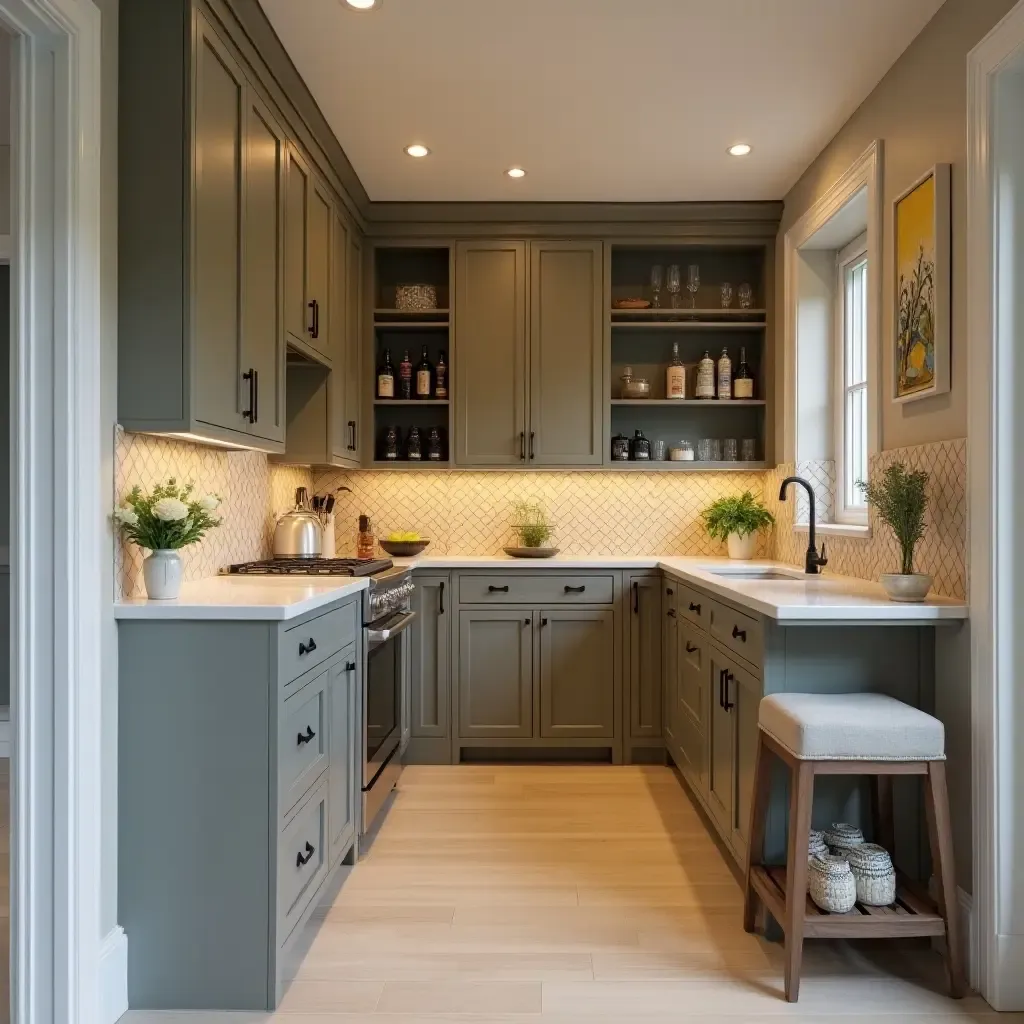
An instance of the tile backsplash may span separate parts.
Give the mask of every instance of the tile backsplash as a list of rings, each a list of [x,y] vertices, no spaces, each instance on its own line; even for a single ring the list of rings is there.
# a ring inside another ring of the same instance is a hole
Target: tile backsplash
[[[216,493],[222,497],[222,526],[210,532],[202,542],[182,550],[185,580],[193,580],[213,575],[226,564],[270,556],[274,525],[279,514],[292,507],[295,487],[312,485],[312,474],[308,468],[274,465],[261,452],[233,452],[150,435],[128,433],[117,427],[115,437],[115,503],[119,503],[135,484],[147,489],[172,477],[195,484],[198,493]],[[143,554],[136,546],[125,541],[115,545],[115,597],[143,596],[144,592],[141,569]]]

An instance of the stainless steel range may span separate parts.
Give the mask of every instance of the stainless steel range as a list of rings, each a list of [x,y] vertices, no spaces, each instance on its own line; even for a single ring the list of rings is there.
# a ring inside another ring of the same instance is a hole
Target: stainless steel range
[[[412,609],[413,581],[410,569],[394,566],[390,559],[353,559],[287,558],[231,565],[225,572],[236,575],[313,576],[370,576],[369,585],[362,598],[362,651],[363,685],[361,715],[362,721],[362,833],[369,831],[402,773],[401,746],[404,713],[404,683],[408,670],[408,629],[417,615]]]

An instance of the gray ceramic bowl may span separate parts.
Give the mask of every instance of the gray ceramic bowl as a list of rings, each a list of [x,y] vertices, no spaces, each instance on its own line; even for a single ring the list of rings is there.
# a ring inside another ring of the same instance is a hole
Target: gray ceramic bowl
[[[924,601],[933,583],[932,575],[921,573],[913,574],[884,574],[880,575],[880,581],[888,596],[893,601],[907,603],[916,603]]]
[[[381,539],[379,542],[380,547],[386,552],[394,557],[413,557],[421,553],[430,543],[430,539],[421,539],[417,541],[401,541],[403,542],[385,540]]]

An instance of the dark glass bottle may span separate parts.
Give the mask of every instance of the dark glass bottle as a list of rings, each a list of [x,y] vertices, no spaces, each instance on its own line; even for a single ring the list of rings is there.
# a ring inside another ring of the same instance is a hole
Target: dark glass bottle
[[[443,461],[443,445],[440,428],[432,427],[429,432],[428,436],[427,455],[427,460],[433,462],[438,462]]]
[[[640,429],[636,429],[633,437],[630,443],[630,456],[633,461],[650,461],[651,457],[651,448],[650,441],[645,437]]]
[[[410,428],[406,443],[406,458],[410,461],[422,461],[422,442],[419,428],[415,426]]]
[[[416,369],[416,378],[415,382],[417,399],[429,399],[433,397],[434,368],[429,358],[427,345],[423,345],[420,361]]]
[[[448,399],[447,376],[448,370],[444,350],[441,350],[436,368],[434,393],[436,399]]]
[[[383,360],[378,370],[377,381],[377,397],[381,399],[393,399],[395,395],[395,379],[390,350],[386,348],[383,355]]]
[[[613,461],[628,461],[630,457],[630,443],[628,438],[622,434],[617,434],[612,438],[611,447],[611,457]]]
[[[399,449],[400,441],[398,428],[395,426],[389,426],[386,430],[381,453],[383,461],[397,461],[399,458]]]
[[[399,366],[398,397],[403,400],[410,400],[413,396],[413,369],[408,350],[406,350]]]

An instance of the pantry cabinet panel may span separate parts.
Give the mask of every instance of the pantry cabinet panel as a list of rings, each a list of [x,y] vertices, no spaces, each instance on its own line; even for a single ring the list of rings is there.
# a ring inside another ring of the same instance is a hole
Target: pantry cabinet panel
[[[417,617],[411,628],[411,735],[415,738],[448,738],[451,712],[450,697],[450,608],[453,600],[448,576],[425,576],[417,574],[413,602]]]
[[[331,276],[332,222],[334,218],[333,204],[324,186],[314,176],[309,194],[308,216],[306,301],[311,317],[308,339],[313,348],[328,358],[332,359],[331,338]]]
[[[307,306],[306,290],[308,250],[307,238],[312,182],[310,169],[294,146],[289,146],[287,155],[284,251],[285,273],[285,328],[290,340],[308,344],[313,312]]]
[[[465,242],[456,245],[455,320],[459,354],[454,363],[456,461],[463,466],[523,465],[528,455],[526,432],[526,244],[522,242]]]
[[[530,247],[530,462],[539,465],[597,465],[603,462],[603,301],[602,242],[531,242]]]
[[[709,658],[709,674],[713,693],[708,736],[708,776],[707,797],[708,807],[723,837],[731,837],[733,817],[735,809],[734,791],[735,783],[735,717],[726,701],[725,690],[726,673],[734,666],[731,660],[725,658],[713,649]]]
[[[755,761],[758,733],[758,709],[762,693],[762,682],[737,664],[730,668],[727,682],[729,702],[735,705],[730,713],[734,716],[736,734],[735,783],[735,808],[731,824],[733,849],[741,863],[747,848],[751,805],[753,795]]]
[[[680,741],[676,720],[678,679],[678,634],[679,624],[678,601],[678,589],[674,583],[670,581],[662,584],[662,731],[667,750],[675,761],[678,757],[678,748]]]
[[[360,464],[360,446],[363,440],[362,421],[362,365],[360,355],[363,341],[364,288],[363,245],[356,231],[350,229],[348,239],[348,251],[346,259],[346,269],[348,284],[346,296],[345,324],[348,335],[348,342],[345,364],[345,396],[343,426],[344,450],[335,455],[342,455],[347,464],[357,468]]]
[[[361,767],[357,739],[361,734],[360,725],[357,721],[357,704],[358,677],[356,644],[352,644],[333,661],[330,670],[330,692],[329,697],[330,721],[329,814],[329,862],[332,866],[337,859],[352,846],[358,826],[358,815],[356,809],[357,777]]]
[[[662,734],[662,636],[662,618],[661,579],[655,576],[632,575],[628,577],[627,598],[629,602],[629,616],[628,643],[630,735],[634,738],[659,738]]]

